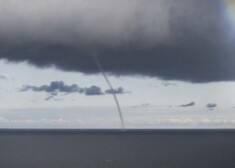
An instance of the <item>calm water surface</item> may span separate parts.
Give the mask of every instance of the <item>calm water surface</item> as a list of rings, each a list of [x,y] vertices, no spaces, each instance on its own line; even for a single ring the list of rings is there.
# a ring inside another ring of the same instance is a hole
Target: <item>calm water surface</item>
[[[119,130],[0,130],[0,167],[3,168],[235,168],[235,130],[129,130],[125,131]]]

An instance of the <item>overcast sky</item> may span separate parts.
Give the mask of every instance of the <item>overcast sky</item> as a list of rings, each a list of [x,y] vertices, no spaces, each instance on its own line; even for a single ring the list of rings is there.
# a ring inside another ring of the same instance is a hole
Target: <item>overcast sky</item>
[[[72,0],[64,1],[36,0],[32,1],[18,0],[0,0],[0,128],[120,128],[120,123],[112,94],[117,94],[127,128],[235,128],[235,50],[234,46],[235,38],[235,28],[229,19],[223,1],[199,0],[180,0],[176,2],[172,0],[133,0],[127,1],[105,0]],[[109,77],[114,89],[110,89],[106,83],[96,63],[97,58],[104,71]]]

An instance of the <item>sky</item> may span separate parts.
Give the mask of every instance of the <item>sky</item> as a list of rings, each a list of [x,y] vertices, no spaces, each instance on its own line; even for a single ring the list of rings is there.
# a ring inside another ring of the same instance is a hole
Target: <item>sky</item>
[[[64,1],[36,0],[32,1],[22,0],[0,0],[0,124],[0,128],[121,128],[120,121],[113,94],[117,95],[122,112],[126,128],[235,128],[235,55],[235,49],[233,45],[235,41],[235,16],[231,11],[235,10],[232,1],[226,0],[222,1],[198,0],[180,0],[176,2],[172,0],[132,0],[128,1],[106,0],[72,0]],[[109,88],[97,64],[97,59],[113,86],[113,89]]]

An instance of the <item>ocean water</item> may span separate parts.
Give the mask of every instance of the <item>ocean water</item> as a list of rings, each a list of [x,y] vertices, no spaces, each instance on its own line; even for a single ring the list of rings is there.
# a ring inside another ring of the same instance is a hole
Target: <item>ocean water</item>
[[[127,131],[119,130],[0,130],[0,167],[3,168],[235,168],[235,130],[125,130]]]

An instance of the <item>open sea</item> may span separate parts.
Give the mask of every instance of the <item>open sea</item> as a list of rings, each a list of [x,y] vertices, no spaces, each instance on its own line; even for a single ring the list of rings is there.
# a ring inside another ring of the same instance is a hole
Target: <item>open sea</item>
[[[0,168],[235,168],[235,130],[89,130],[22,130],[0,129]]]

